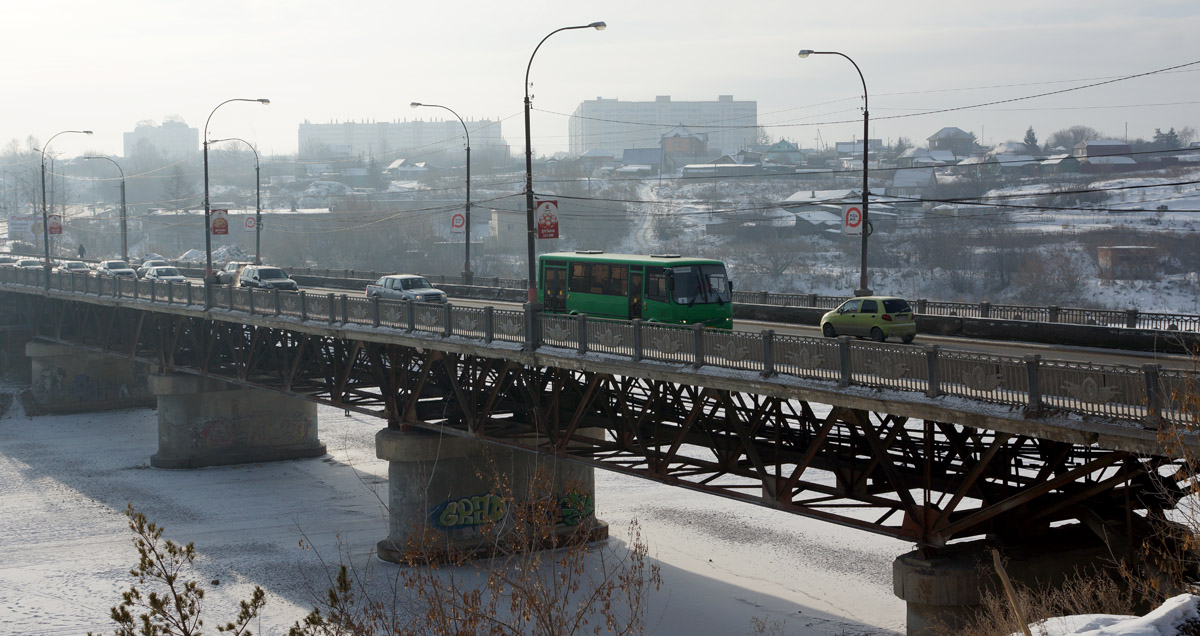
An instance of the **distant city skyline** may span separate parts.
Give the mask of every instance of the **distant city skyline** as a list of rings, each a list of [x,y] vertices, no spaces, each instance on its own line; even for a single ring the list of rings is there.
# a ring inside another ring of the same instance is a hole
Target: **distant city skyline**
[[[747,5],[669,0],[653,4],[620,0],[587,7],[535,0],[516,7],[469,1],[453,8],[365,0],[331,12],[328,3],[215,0],[198,12],[151,0],[120,0],[100,5],[79,0],[50,0],[9,9],[0,75],[8,96],[0,110],[0,143],[43,141],[62,129],[92,129],[94,136],[64,135],[54,140],[55,155],[122,154],[123,136],[140,121],[179,118],[201,131],[214,106],[233,97],[271,99],[271,105],[229,104],[216,113],[209,127],[210,138],[246,138],[264,154],[297,154],[297,132],[302,122],[443,120],[445,113],[411,111],[410,101],[449,105],[467,120],[500,120],[514,156],[523,152],[522,81],[530,56],[543,37],[560,27],[605,20],[608,29],[559,32],[541,46],[530,70],[533,144],[538,155],[568,150],[568,117],[586,100],[652,101],[661,94],[679,101],[711,100],[720,94],[758,102],[758,121],[772,140],[787,138],[804,148],[861,138],[862,88],[853,65],[835,56],[796,57],[798,49],[835,50],[851,56],[861,69],[868,89],[872,137],[892,143],[904,136],[918,145],[943,126],[961,127],[988,145],[1021,138],[1031,125],[1041,141],[1072,124],[1088,125],[1113,138],[1151,138],[1156,128],[1200,127],[1199,55],[1183,47],[1200,25],[1200,6],[1186,1],[1071,0],[1050,4],[1021,0],[992,5],[921,0],[900,4],[881,1],[832,6],[772,0]],[[1106,84],[1115,79],[1172,67],[1171,71]]]

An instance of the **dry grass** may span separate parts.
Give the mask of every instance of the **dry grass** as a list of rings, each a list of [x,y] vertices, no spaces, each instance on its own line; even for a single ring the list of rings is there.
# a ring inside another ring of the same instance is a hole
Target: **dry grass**
[[[1033,635],[1044,634],[1036,625],[1045,619],[1060,616],[1094,613],[1128,615],[1137,614],[1134,598],[1127,588],[1103,573],[1087,574],[1077,573],[1057,589],[1045,590],[1014,583],[1016,599],[1022,614],[1029,619]],[[1006,636],[1021,631],[1018,619],[1002,590],[997,588],[985,595],[977,613],[970,618],[966,624],[954,628],[944,625],[934,626],[935,636]]]

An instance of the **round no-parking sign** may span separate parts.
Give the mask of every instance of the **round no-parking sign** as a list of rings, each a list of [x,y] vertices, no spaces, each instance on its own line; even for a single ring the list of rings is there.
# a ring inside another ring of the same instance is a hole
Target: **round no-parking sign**
[[[863,214],[860,206],[853,205],[851,206],[846,206],[844,210],[844,234],[855,235],[861,234],[863,222]]]

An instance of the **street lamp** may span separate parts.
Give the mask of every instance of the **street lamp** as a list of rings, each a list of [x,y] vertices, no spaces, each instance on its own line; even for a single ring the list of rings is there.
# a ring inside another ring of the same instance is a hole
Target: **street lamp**
[[[208,126],[213,115],[222,106],[231,102],[256,102],[266,105],[270,105],[270,100],[265,98],[252,99],[246,98],[233,98],[218,104],[210,113],[205,124],[203,142],[204,186],[204,207],[206,260],[205,281],[206,288],[214,282],[211,247],[211,214],[209,189],[208,143]],[[206,306],[211,296],[206,293]]]
[[[127,220],[126,199],[126,187],[125,176],[119,164],[114,160],[105,156],[85,156],[84,160],[101,159],[109,161],[119,170],[121,177],[121,183],[120,187],[121,197],[121,221],[120,225],[121,233],[121,248],[122,260],[128,262]]]
[[[50,144],[54,138],[62,134],[73,133],[90,135],[94,133],[90,130],[66,130],[53,134],[43,146],[41,153],[41,180],[42,202],[43,232],[43,238],[45,258],[44,269],[45,267],[45,286],[49,289],[51,265],[49,244],[47,198],[46,197],[46,149]]]
[[[534,57],[542,44],[551,36],[561,31],[591,28],[601,31],[607,27],[606,22],[600,21],[584,25],[565,27],[553,31],[544,37],[535,48],[527,66],[525,81],[524,112],[525,134],[526,168],[527,241],[528,279],[527,302],[535,303],[537,299],[536,280],[537,267],[535,253],[535,212],[532,169],[532,158],[530,124],[531,102],[529,92],[529,75]]]
[[[238,141],[248,145],[254,154],[256,166],[256,187],[255,248],[255,264],[261,264],[261,214],[262,210],[261,203],[261,192],[260,165],[259,156],[256,149],[252,143],[240,138],[231,137],[224,139],[211,140],[210,143],[217,143],[227,141]]]
[[[466,192],[465,215],[465,247],[463,280],[464,284],[471,284],[472,274],[470,263],[471,233],[471,214],[470,179],[471,164],[470,157],[471,151],[470,147],[469,132],[462,118],[453,110],[446,106],[434,104],[425,104],[418,102],[412,102],[409,107],[413,108],[426,107],[440,108],[451,112],[462,124],[466,141]]]
[[[861,260],[859,289],[855,290],[855,296],[866,296],[872,293],[868,286],[867,263],[869,226],[868,219],[868,161],[869,127],[868,95],[865,80],[857,64],[848,56],[842,53],[834,51],[824,51],[802,50],[797,53],[802,59],[812,55],[837,55],[849,60],[858,73],[862,83],[864,103],[863,114],[863,152],[862,167],[863,177],[862,181],[861,220]]]

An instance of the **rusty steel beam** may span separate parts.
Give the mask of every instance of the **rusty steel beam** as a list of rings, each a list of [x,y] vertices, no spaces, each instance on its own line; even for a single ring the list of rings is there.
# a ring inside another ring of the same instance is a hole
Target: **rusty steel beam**
[[[567,458],[603,468],[908,540],[928,548],[983,534],[1033,532],[1059,521],[1093,522],[1097,510],[1108,510],[1121,503],[1156,515],[1173,503],[1161,498],[1157,474],[1170,460],[1136,461],[1129,453],[840,406],[641,377],[553,367],[527,367],[508,359],[354,339],[340,332],[316,333],[278,325],[266,327],[50,298],[41,306],[40,336],[156,363],[166,368],[279,392],[384,418],[390,428],[421,427]]]

